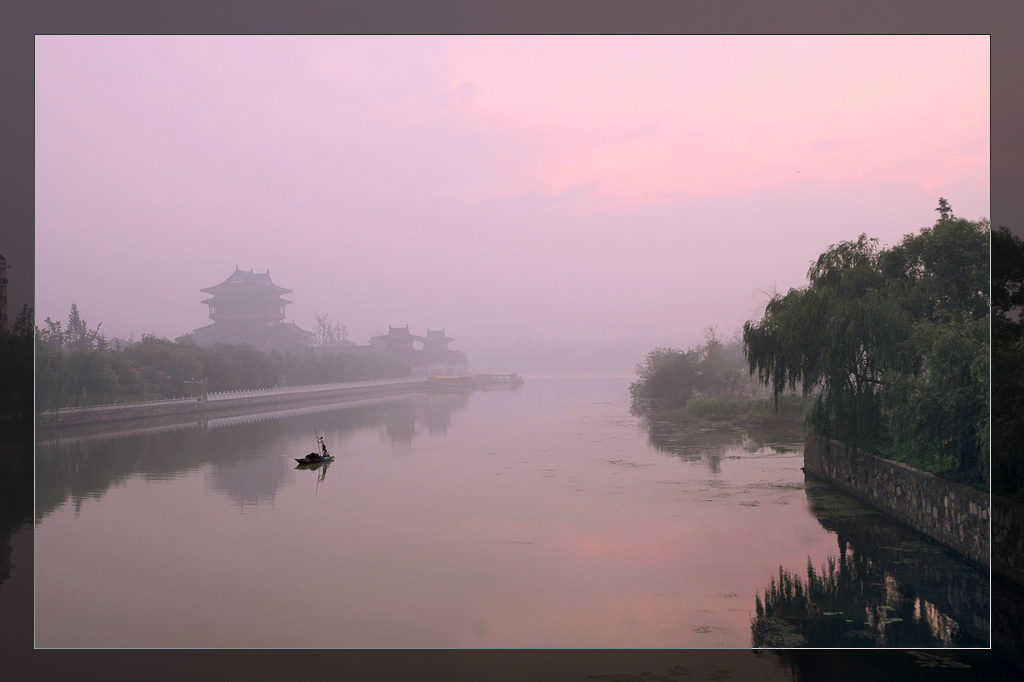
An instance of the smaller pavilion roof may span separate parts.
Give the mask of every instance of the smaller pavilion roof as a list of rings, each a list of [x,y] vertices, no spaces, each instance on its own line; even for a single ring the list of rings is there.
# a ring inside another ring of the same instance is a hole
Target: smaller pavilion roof
[[[393,339],[404,339],[409,338],[417,340],[421,337],[413,335],[409,332],[409,326],[407,325],[403,327],[394,327],[389,325],[389,333],[382,338]]]
[[[430,330],[428,329],[426,334],[422,339],[426,341],[448,341],[446,342],[454,341],[454,339],[446,336],[444,329],[438,330]]]

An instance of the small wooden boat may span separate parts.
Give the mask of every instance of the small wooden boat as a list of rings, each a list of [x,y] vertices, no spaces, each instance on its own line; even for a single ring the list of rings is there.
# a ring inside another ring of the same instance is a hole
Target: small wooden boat
[[[312,453],[302,458],[295,458],[295,461],[301,465],[306,465],[317,464],[325,462],[333,461],[334,457],[329,454],[325,456],[317,453]]]
[[[312,452],[302,458],[294,458],[299,465],[309,465],[332,461],[334,459],[328,450],[323,437],[316,434],[316,438],[319,452]]]

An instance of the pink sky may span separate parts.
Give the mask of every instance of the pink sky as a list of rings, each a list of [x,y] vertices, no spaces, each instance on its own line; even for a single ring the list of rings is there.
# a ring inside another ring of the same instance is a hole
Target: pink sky
[[[151,333],[172,338],[209,322],[199,289],[223,281],[236,266],[271,272],[274,282],[293,290],[287,318],[308,330],[319,313],[345,324],[358,344],[391,325],[410,324],[413,333],[444,327],[466,353],[495,336],[524,339],[583,338],[596,342],[687,347],[703,341],[699,330],[712,323],[726,334],[760,313],[765,291],[802,285],[809,263],[830,245],[865,232],[887,245],[934,221],[938,197],[949,199],[956,214],[974,219],[989,215],[989,40],[987,36],[605,36],[451,37],[39,36],[36,43],[37,317],[65,320],[72,301],[110,336]]]

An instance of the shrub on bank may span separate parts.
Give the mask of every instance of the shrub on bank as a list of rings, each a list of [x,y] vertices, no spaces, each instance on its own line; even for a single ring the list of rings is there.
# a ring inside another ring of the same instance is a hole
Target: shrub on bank
[[[805,417],[806,404],[804,398],[798,394],[788,394],[779,397],[778,407],[772,398],[757,399],[738,396],[698,396],[690,399],[684,407],[660,416],[667,421],[681,423],[701,422],[730,422],[738,424],[754,424],[785,423],[802,424]]]

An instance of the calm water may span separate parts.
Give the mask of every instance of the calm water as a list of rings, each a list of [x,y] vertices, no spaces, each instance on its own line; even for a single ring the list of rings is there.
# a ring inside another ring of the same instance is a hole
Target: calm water
[[[705,431],[683,434],[648,428],[629,414],[628,377],[532,377],[520,388],[459,395],[415,395],[364,404],[339,405],[103,436],[66,434],[37,446],[35,558],[36,646],[40,647],[663,648],[751,647],[758,600],[771,603],[774,616],[757,630],[773,634],[784,618],[800,646],[986,646],[988,638],[988,576],[821,485],[803,479],[800,435]],[[788,580],[808,582],[808,565],[826,577],[830,560],[836,572],[816,596],[812,613],[783,594],[771,601],[767,594]],[[339,458],[325,469],[297,469],[293,459],[314,450],[314,428]]]

